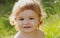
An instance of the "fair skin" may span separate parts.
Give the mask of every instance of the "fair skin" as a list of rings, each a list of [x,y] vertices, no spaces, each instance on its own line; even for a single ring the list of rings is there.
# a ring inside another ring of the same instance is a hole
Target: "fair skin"
[[[38,27],[40,24],[40,20],[39,15],[32,10],[25,10],[21,12],[20,11],[20,15],[19,13],[15,21],[15,27],[18,29],[19,33],[18,32],[16,36],[14,37],[16,38],[44,38],[44,34],[40,29],[39,31]]]

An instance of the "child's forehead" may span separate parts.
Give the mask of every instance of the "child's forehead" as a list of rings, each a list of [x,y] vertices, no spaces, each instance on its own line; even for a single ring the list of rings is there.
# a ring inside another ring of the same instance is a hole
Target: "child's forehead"
[[[37,14],[32,10],[25,10],[17,15],[19,16],[17,17],[35,17],[39,15]]]
[[[22,13],[23,15],[23,11],[26,15],[27,12],[27,15],[29,11],[30,14],[31,12],[34,13],[32,12],[37,13],[35,10],[29,9],[22,9],[17,12],[18,13]]]

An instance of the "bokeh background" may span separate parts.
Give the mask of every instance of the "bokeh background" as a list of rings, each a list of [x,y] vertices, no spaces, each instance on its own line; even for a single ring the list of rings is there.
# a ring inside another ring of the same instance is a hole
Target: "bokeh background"
[[[46,17],[44,18],[43,23],[41,28],[42,32],[43,30],[45,34],[45,38],[60,38],[60,0],[38,0],[41,1],[41,4],[45,13],[46,13]],[[19,0],[0,0],[0,38],[13,38],[13,37],[16,33],[17,32],[14,27],[15,26],[11,26],[9,22],[9,18],[8,20],[10,14],[11,14],[12,9],[15,2]]]

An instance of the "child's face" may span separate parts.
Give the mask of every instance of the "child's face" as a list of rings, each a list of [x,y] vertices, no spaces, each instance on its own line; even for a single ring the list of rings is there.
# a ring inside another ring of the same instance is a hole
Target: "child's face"
[[[37,29],[39,24],[40,23],[38,14],[37,14],[32,10],[25,10],[23,11],[17,16],[16,23],[15,25],[18,30],[22,32],[31,32]]]

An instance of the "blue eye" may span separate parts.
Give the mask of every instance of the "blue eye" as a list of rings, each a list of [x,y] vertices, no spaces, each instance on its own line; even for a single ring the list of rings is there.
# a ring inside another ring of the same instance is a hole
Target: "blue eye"
[[[28,19],[33,20],[35,18],[30,18]]]
[[[18,20],[23,20],[21,21],[25,20],[22,18]]]

